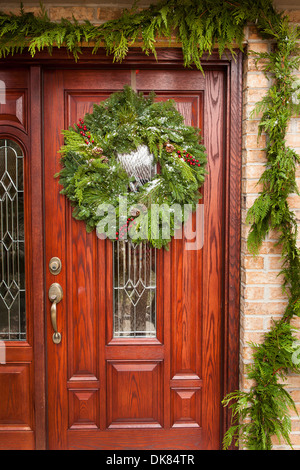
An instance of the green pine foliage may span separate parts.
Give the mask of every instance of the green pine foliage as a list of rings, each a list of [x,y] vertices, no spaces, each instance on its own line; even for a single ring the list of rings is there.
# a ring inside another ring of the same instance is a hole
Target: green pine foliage
[[[247,220],[252,225],[248,240],[249,251],[257,254],[263,241],[271,229],[276,230],[280,236],[278,242],[282,248],[282,264],[283,286],[288,296],[288,304],[282,318],[273,324],[270,330],[266,335],[262,344],[253,346],[253,364],[249,367],[248,378],[255,382],[249,393],[239,391],[231,393],[223,400],[223,404],[232,408],[233,425],[224,436],[224,447],[228,448],[234,439],[237,445],[241,443],[249,450],[270,450],[272,446],[272,437],[276,435],[279,440],[291,445],[290,437],[291,423],[289,414],[291,409],[296,409],[290,394],[285,391],[283,383],[288,372],[300,372],[298,361],[292,361],[297,339],[291,326],[291,320],[296,316],[300,316],[300,253],[297,247],[297,223],[295,215],[289,207],[288,198],[290,194],[299,194],[296,182],[296,167],[300,160],[299,155],[286,145],[286,134],[289,121],[293,115],[298,115],[300,111],[300,87],[293,73],[299,69],[300,61],[298,42],[300,38],[299,31],[289,25],[287,18],[268,26],[268,34],[273,36],[277,43],[272,52],[256,54],[258,60],[263,59],[265,75],[272,81],[269,91],[256,108],[255,112],[262,112],[259,132],[267,135],[266,155],[267,159],[266,169],[260,179],[263,189],[248,212]]]
[[[237,1],[211,0],[163,0],[139,12],[136,2],[130,10],[125,9],[121,18],[96,26],[87,21],[79,24],[76,20],[70,21],[63,18],[57,22],[51,22],[45,10],[41,4],[41,12],[37,17],[30,13],[25,13],[21,6],[20,15],[0,13],[0,57],[5,57],[9,54],[23,51],[27,48],[33,57],[37,51],[47,49],[51,54],[54,46],[59,47],[65,46],[75,59],[79,60],[83,42],[94,45],[93,52],[97,53],[100,47],[105,47],[107,53],[112,55],[115,61],[122,61],[126,56],[132,43],[139,44],[145,54],[156,54],[156,42],[158,37],[170,38],[175,37],[182,45],[185,66],[195,65],[201,70],[201,57],[204,52],[211,53],[217,44],[221,56],[226,48],[234,54],[234,45],[237,44],[242,50],[244,37],[244,28],[247,22],[256,22],[259,27],[263,24],[264,34],[268,34],[264,23],[278,21],[278,16],[273,8],[271,0],[241,0]]]
[[[292,408],[297,413],[294,402],[281,381],[285,381],[286,373],[291,372],[300,373],[300,367],[292,360],[297,339],[289,322],[283,321],[276,321],[269,332],[265,336],[263,344],[252,344],[253,350],[253,362],[248,369],[248,379],[253,380],[254,384],[249,392],[238,391],[231,393],[223,400],[223,404],[231,407],[232,411],[233,424],[226,433],[223,442],[225,448],[229,447],[234,439],[236,444],[241,444],[249,450],[272,450],[272,437],[276,435],[279,441],[287,443],[291,446],[290,436],[291,424],[289,413]]]
[[[101,204],[110,204],[115,208],[117,221],[112,225],[115,229],[110,238],[117,239],[122,225],[119,221],[120,210],[119,197],[127,197],[128,211],[127,217],[135,226],[134,243],[148,241],[156,248],[167,247],[175,231],[180,225],[172,208],[173,204],[190,205],[190,211],[194,211],[201,196],[199,189],[205,181],[206,153],[201,141],[200,130],[184,125],[183,116],[177,111],[174,101],[155,102],[155,93],[145,96],[141,93],[136,93],[127,85],[123,90],[112,94],[106,101],[94,106],[93,111],[68,130],[64,131],[65,144],[61,150],[62,158],[62,168],[58,175],[63,188],[61,193],[67,196],[74,207],[73,215],[76,219],[85,221],[87,230],[91,231],[97,227],[102,219],[98,209]],[[135,151],[142,145],[147,146],[154,159],[154,163],[159,164],[159,172],[148,182],[139,187],[138,191],[130,191],[130,184],[136,181],[128,176],[117,157]],[[156,228],[151,222],[153,204],[160,206],[165,205],[166,209],[158,213],[159,223]],[[130,217],[130,209],[142,207],[146,208],[136,217]],[[184,158],[184,154],[191,154],[196,163],[192,165]],[[167,144],[171,147],[171,151],[167,151]],[[170,236],[165,237],[167,228]],[[184,221],[184,210],[181,220]]]

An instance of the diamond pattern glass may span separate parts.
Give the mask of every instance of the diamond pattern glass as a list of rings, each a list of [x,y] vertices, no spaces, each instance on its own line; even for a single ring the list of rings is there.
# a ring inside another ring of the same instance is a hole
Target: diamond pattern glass
[[[130,240],[120,241],[114,243],[114,337],[156,337],[156,250],[148,244],[133,245]]]
[[[0,264],[1,271],[0,288],[0,340],[26,340],[25,284],[24,205],[24,156],[21,149],[18,144],[11,140],[5,139],[0,139]]]

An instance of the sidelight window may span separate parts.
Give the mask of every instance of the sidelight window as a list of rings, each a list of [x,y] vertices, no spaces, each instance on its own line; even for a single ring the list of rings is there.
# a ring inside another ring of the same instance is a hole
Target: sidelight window
[[[0,288],[0,340],[26,340],[26,334],[25,287],[25,253],[24,230],[24,156],[20,147],[16,142],[6,139],[0,139],[0,267],[1,271]]]

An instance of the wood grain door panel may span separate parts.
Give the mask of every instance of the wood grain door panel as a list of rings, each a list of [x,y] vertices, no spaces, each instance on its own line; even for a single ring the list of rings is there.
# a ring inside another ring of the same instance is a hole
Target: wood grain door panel
[[[113,290],[112,243],[108,240],[99,240],[95,233],[87,234],[83,223],[73,220],[70,204],[59,192],[60,188],[53,176],[60,168],[58,149],[64,143],[60,130],[74,123],[87,112],[91,112],[93,103],[98,103],[126,84],[131,84],[132,74],[131,70],[76,70],[50,70],[45,72],[44,84],[45,156],[45,226],[46,266],[52,256],[58,256],[62,261],[62,272],[57,276],[46,273],[47,289],[52,282],[60,282],[64,292],[64,299],[58,306],[58,329],[62,334],[62,343],[53,345],[50,321],[50,302],[47,303],[48,395],[49,445],[51,449],[84,448],[113,449],[175,449],[220,448],[221,356],[221,316],[223,244],[223,200],[225,111],[224,106],[225,72],[207,70],[205,77],[198,71],[138,70],[135,76],[136,88],[144,92],[156,91],[158,100],[174,99],[187,124],[200,127],[208,153],[208,175],[203,191],[205,230],[205,242],[202,250],[186,249],[191,242],[185,238],[171,241],[170,251],[159,250],[157,254],[157,338],[113,338]]]
[[[138,361],[107,361],[107,427],[111,429],[119,429],[124,428],[128,429],[145,428],[159,428],[163,427],[162,415],[163,407],[163,391],[162,387],[163,379],[163,361]]]

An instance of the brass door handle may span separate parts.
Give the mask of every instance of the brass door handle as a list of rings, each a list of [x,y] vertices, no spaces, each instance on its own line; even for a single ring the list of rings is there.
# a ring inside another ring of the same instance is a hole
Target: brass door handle
[[[58,332],[57,325],[57,303],[58,303],[62,300],[63,296],[63,291],[61,286],[57,283],[53,283],[50,287],[49,289],[49,293],[48,293],[50,301],[52,302],[50,310],[50,314],[52,327],[54,331],[53,336],[53,341],[56,345],[57,344],[61,342],[61,333]]]

